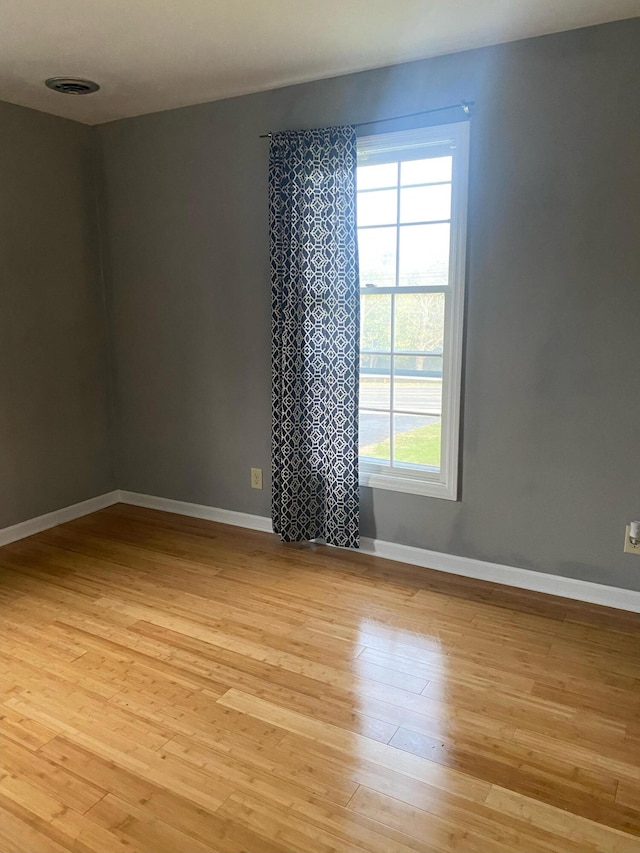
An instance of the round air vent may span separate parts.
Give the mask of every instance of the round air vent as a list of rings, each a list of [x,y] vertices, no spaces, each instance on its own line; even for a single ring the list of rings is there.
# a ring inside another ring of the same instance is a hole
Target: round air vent
[[[64,94],[81,95],[89,94],[99,90],[100,86],[96,83],[92,81],[83,79],[64,77],[54,77],[46,80],[44,85],[53,90]]]

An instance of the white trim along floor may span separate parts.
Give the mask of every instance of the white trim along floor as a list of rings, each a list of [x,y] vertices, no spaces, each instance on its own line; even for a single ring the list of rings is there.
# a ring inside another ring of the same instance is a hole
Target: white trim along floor
[[[566,577],[509,566],[363,537],[361,541],[361,553],[463,576],[634,612],[640,612],[640,592]],[[117,503],[124,503],[266,532],[272,532],[271,520],[266,517],[120,490],[115,490],[90,499],[0,530],[0,546],[34,534]]]

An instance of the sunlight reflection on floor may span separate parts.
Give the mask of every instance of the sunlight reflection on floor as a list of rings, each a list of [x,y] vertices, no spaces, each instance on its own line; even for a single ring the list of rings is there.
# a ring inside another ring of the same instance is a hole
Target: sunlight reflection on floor
[[[414,736],[435,749],[440,749],[445,731],[450,728],[445,701],[447,661],[441,638],[377,620],[366,619],[361,622],[358,634],[358,644],[360,650],[354,660],[354,672],[358,677],[359,692],[357,710],[363,717],[361,734],[402,750],[404,744]],[[366,721],[370,718],[387,721],[389,728],[373,736]],[[435,762],[432,766],[434,777],[430,784],[439,784],[438,776],[446,773],[445,767]],[[365,747],[357,757],[363,761],[370,760],[370,751]],[[429,788],[417,784],[424,790],[424,799],[428,799]],[[416,758],[410,752],[404,751],[407,757]],[[401,784],[405,788],[407,781],[405,777]]]

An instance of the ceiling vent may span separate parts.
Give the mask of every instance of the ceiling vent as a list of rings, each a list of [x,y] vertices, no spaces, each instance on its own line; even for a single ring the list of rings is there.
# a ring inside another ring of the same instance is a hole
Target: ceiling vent
[[[48,88],[61,93],[75,95],[83,95],[92,93],[97,91],[101,88],[98,84],[92,81],[83,79],[66,77],[54,77],[46,80],[45,84]]]

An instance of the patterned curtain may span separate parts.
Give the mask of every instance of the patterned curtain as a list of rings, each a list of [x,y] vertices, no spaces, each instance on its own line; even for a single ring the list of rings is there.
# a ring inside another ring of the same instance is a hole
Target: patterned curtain
[[[272,290],[272,515],[274,531],[286,542],[323,538],[331,545],[359,547],[358,426],[359,296],[356,218],[356,135],[353,127],[334,128],[274,134],[271,140],[269,174],[270,250]]]

